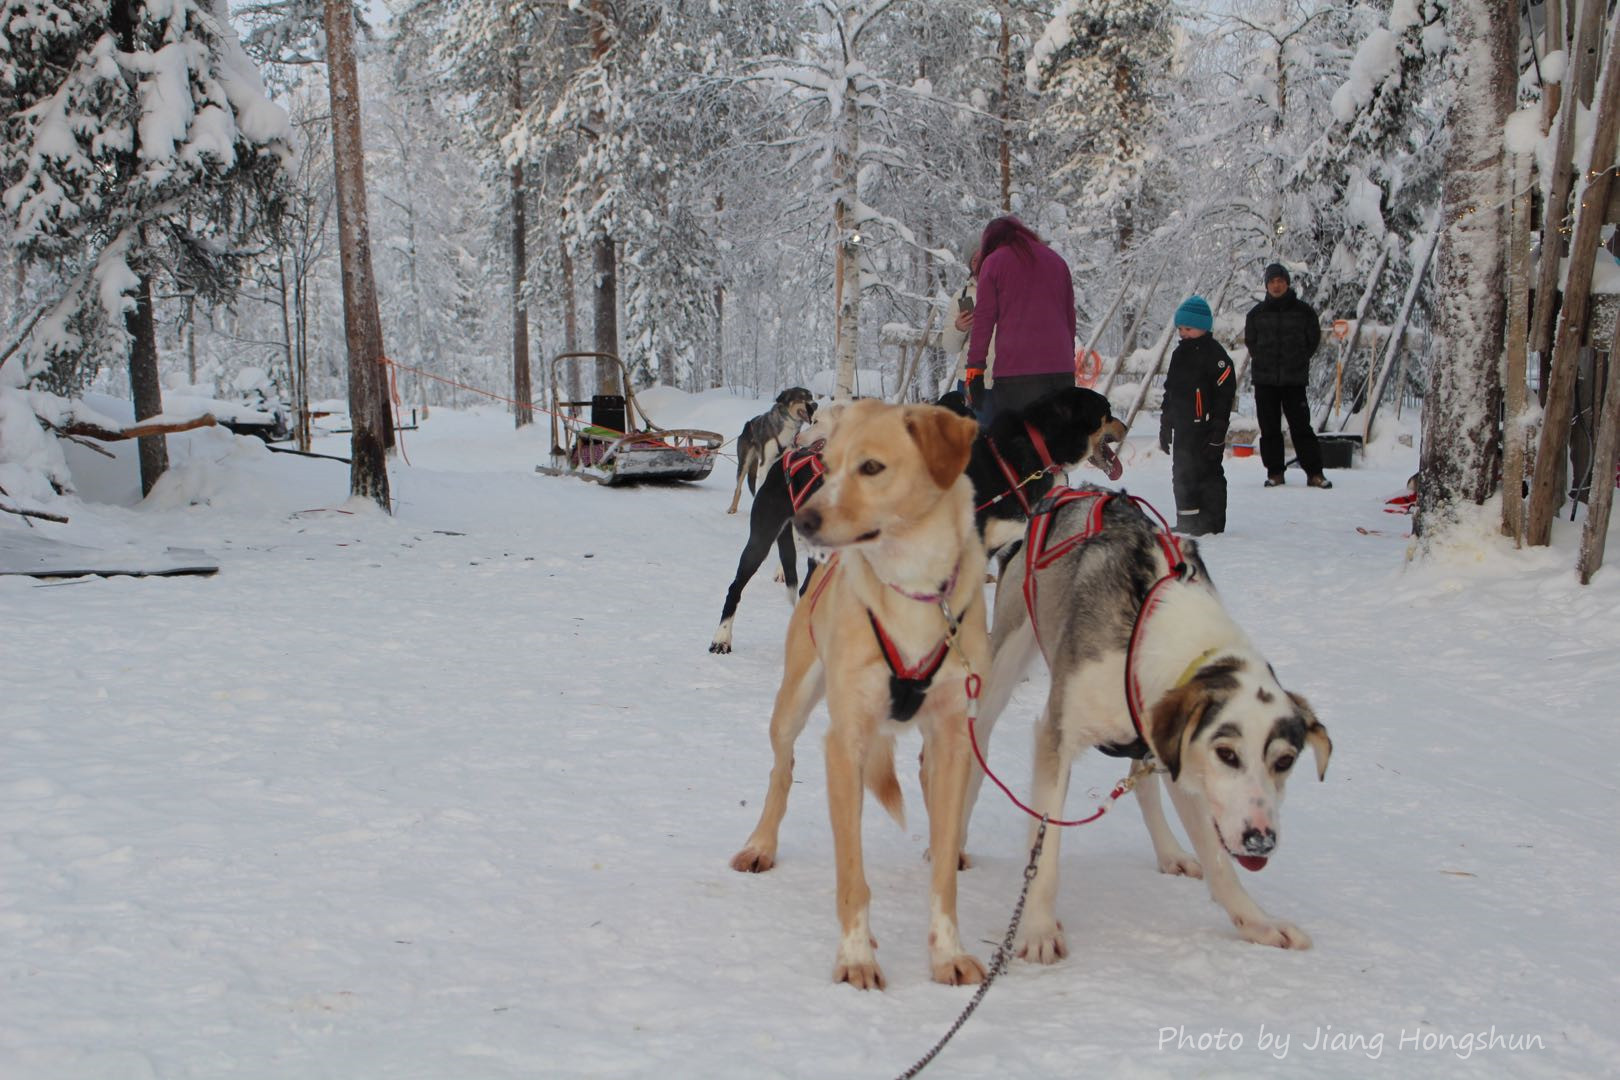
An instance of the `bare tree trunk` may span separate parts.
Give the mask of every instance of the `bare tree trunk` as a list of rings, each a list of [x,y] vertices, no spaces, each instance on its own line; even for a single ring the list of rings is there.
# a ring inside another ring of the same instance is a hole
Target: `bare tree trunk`
[[[351,495],[373,499],[386,513],[391,510],[386,457],[392,433],[388,412],[383,340],[370,254],[358,81],[354,56],[351,8],[344,0],[325,0],[324,21],[327,43],[345,328],[347,345],[351,428]]]
[[[1011,213],[1011,156],[1010,152],[1011,130],[1012,72],[1009,20],[1011,16],[1010,5],[1004,4],[1000,11],[999,53],[1001,72],[1001,98],[999,152],[1001,209],[1003,214]]]
[[[717,283],[714,290],[715,316],[715,338],[712,364],[709,381],[709,388],[721,388],[724,384],[724,326],[725,289],[723,284]],[[716,223],[717,231],[723,226],[719,220],[724,210],[724,194],[720,193],[715,196]]]
[[[1620,10],[1610,18],[1608,46],[1596,125],[1591,144],[1591,163],[1604,166],[1588,173],[1571,245],[1568,278],[1564,285],[1553,358],[1526,525],[1526,541],[1534,547],[1550,544],[1552,521],[1561,497],[1561,466],[1568,448],[1570,419],[1578,353],[1585,333],[1595,261],[1614,171],[1611,166],[1620,134]],[[1580,48],[1587,49],[1587,39],[1583,37]]]
[[[135,418],[137,422],[161,414],[163,409],[150,275],[141,272],[135,296],[136,307],[125,314],[126,329],[130,336],[129,371]],[[149,494],[169,465],[165,435],[158,434],[140,437],[138,445],[140,473],[143,497]]]
[[[534,421],[531,403],[533,399],[527,294],[526,219],[526,190],[523,164],[519,160],[511,166],[512,289],[512,352],[515,425],[520,428]]]
[[[1578,566],[1581,583],[1586,585],[1603,563],[1613,501],[1617,461],[1620,457],[1620,315],[1617,315],[1615,327],[1611,337],[1605,393],[1594,455],[1594,477],[1588,503],[1588,515],[1583,527]]]
[[[1512,180],[1511,228],[1508,239],[1508,308],[1506,349],[1504,435],[1502,479],[1503,534],[1512,538],[1516,547],[1522,543],[1524,516],[1523,483],[1525,472],[1527,438],[1524,423],[1528,402],[1527,370],[1531,193],[1530,189],[1531,163],[1529,155],[1515,155],[1511,174]]]
[[[837,186],[835,208],[838,242],[837,252],[840,290],[837,318],[837,356],[834,394],[835,400],[848,400],[854,396],[858,355],[858,334],[861,296],[861,278],[858,225],[850,225],[850,217],[858,202],[856,187],[856,162],[860,136],[857,86],[850,78],[844,88],[840,142],[834,153],[833,167],[834,181]],[[845,56],[846,64],[853,63],[854,57]]]
[[[564,339],[564,352],[578,351],[578,321],[573,259],[565,230],[559,242],[563,295]],[[560,389],[567,395],[567,400],[576,401],[581,399],[580,365],[570,364],[566,370],[566,386]],[[554,401],[552,407],[557,408]]]
[[[594,317],[595,351],[617,355],[619,351],[617,320],[616,259],[614,239],[603,233],[595,239],[593,247],[594,257]],[[608,392],[609,384],[616,381],[616,372],[608,366],[598,366],[598,392]]]

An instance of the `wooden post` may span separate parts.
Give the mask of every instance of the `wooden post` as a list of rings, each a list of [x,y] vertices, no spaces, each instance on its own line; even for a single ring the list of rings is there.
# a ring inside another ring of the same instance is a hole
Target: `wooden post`
[[[1552,347],[1555,305],[1557,301],[1560,263],[1563,250],[1563,224],[1567,216],[1573,183],[1572,168],[1576,121],[1581,101],[1580,85],[1587,81],[1584,72],[1589,58],[1595,58],[1596,48],[1590,43],[1601,28],[1603,0],[1582,0],[1576,50],[1572,52],[1566,76],[1566,84],[1573,79],[1575,92],[1564,94],[1557,116],[1553,164],[1547,180],[1548,192],[1542,214],[1542,244],[1537,276],[1536,301],[1530,325],[1530,349],[1544,354]]]
[[[1620,314],[1617,314],[1615,330],[1611,340],[1605,394],[1594,453],[1594,478],[1589,492],[1587,517],[1584,524],[1577,567],[1582,584],[1587,584],[1602,565],[1612,508],[1617,464],[1620,460],[1620,348]]]
[[[1590,160],[1605,166],[1594,172],[1589,170],[1576,220],[1568,277],[1564,287],[1541,432],[1526,528],[1526,540],[1535,547],[1550,544],[1551,524],[1559,502],[1561,466],[1567,447],[1578,351],[1585,332],[1596,256],[1614,171],[1612,164],[1620,131],[1620,9],[1610,19],[1608,44]]]
[[[1524,506],[1522,488],[1525,471],[1526,438],[1523,423],[1528,404],[1527,367],[1529,303],[1529,267],[1531,194],[1530,190],[1531,160],[1529,155],[1513,155],[1511,166],[1511,220],[1507,242],[1508,272],[1508,320],[1506,338],[1504,441],[1502,475],[1503,506],[1502,533],[1512,538],[1516,547],[1522,543]]]

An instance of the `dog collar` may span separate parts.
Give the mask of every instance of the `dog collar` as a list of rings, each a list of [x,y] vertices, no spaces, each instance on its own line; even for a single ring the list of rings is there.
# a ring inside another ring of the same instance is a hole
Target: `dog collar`
[[[1179,689],[1190,683],[1200,669],[1221,650],[1217,648],[1210,648],[1197,656],[1189,663],[1173,686],[1174,689]]]
[[[960,557],[948,578],[935,593],[919,593],[904,589],[899,586],[889,582],[885,582],[888,587],[909,599],[929,603],[937,603],[948,600],[954,591],[958,578],[960,567]]]

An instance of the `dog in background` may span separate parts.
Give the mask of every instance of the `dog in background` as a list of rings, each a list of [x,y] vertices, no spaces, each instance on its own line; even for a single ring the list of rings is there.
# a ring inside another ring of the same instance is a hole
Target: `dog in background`
[[[773,543],[778,550],[782,579],[786,584],[789,603],[795,603],[801,589],[796,565],[797,554],[792,521],[796,506],[801,504],[817,483],[817,474],[813,463],[798,461],[791,476],[786,469],[790,455],[784,451],[769,465],[751,504],[748,540],[740,557],[736,573],[728,589],[720,623],[711,641],[710,652],[718,654],[731,653],[733,626],[742,591],[768,556]],[[834,403],[818,409],[811,420],[801,428],[791,441],[793,450],[805,450],[824,440],[832,422],[846,404]],[[807,560],[806,580],[816,562],[812,558]]]
[[[745,478],[751,495],[755,494],[757,476],[760,470],[769,468],[801,427],[812,420],[816,407],[812,393],[804,387],[790,387],[777,395],[774,406],[770,410],[747,421],[737,440],[738,473],[732,500],[727,514],[736,514],[742,488]]]
[[[1232,862],[1258,872],[1277,848],[1284,783],[1306,746],[1314,752],[1319,778],[1325,773],[1333,744],[1305,698],[1284,689],[1267,661],[1227,613],[1192,540],[1178,537],[1179,550],[1128,495],[1082,485],[1080,497],[1057,505],[1042,535],[1056,538],[1046,559],[1035,536],[1007,562],[995,599],[992,665],[976,733],[984,753],[991,729],[1036,653],[1044,653],[1051,675],[1049,695],[1036,730],[1032,807],[1061,818],[1073,759],[1088,748],[1139,759],[1151,753],[1168,773],[1168,788],[1198,858],[1183,852],[1164,818],[1155,776],[1136,788],[1161,871],[1206,878],[1211,897],[1224,908],[1244,940],[1286,948],[1309,949],[1310,937],[1296,925],[1268,916],[1242,888]],[[1061,829],[1048,831],[1018,938],[1019,955],[1048,964],[1068,954],[1064,932],[1054,913]],[[1126,695],[1127,675],[1136,687],[1144,739],[1138,733]],[[1192,575],[1154,587],[1174,570],[1172,554]],[[966,805],[970,808],[984,774],[975,769]],[[1151,591],[1154,605],[1137,631],[1138,616]]]
[[[885,986],[869,924],[870,890],[864,872],[860,831],[865,787],[899,820],[902,796],[894,770],[894,736],[911,727],[923,735],[922,779],[932,852],[929,963],[933,980],[954,985],[982,982],[986,969],[961,943],[956,916],[956,879],[971,757],[967,737],[967,692],[961,664],[982,672],[989,659],[983,592],[985,556],[974,525],[972,484],[963,476],[978,425],[936,406],[859,401],[846,405],[831,422],[822,454],[823,481],[796,512],[795,525],[808,541],[835,554],[816,569],[788,627],[783,672],[769,727],[774,760],[761,817],[746,844],[731,860],[733,870],[757,873],[773,868],[792,779],[795,743],[816,704],[825,696],[830,720],[825,743],[828,801],[836,854],[836,899],[841,929],[834,978],[863,990]]]

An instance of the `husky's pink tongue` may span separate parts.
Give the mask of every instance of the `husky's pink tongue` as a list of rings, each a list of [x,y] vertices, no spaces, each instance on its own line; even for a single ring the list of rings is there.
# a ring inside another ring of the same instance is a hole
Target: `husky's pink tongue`
[[[1121,476],[1123,471],[1122,464],[1117,456],[1105,446],[1101,450],[1101,455],[1103,459],[1103,470],[1111,481],[1117,481]]]
[[[1233,857],[1243,868],[1252,872],[1257,872],[1263,869],[1267,865],[1268,859],[1264,857],[1245,855],[1237,855]]]

